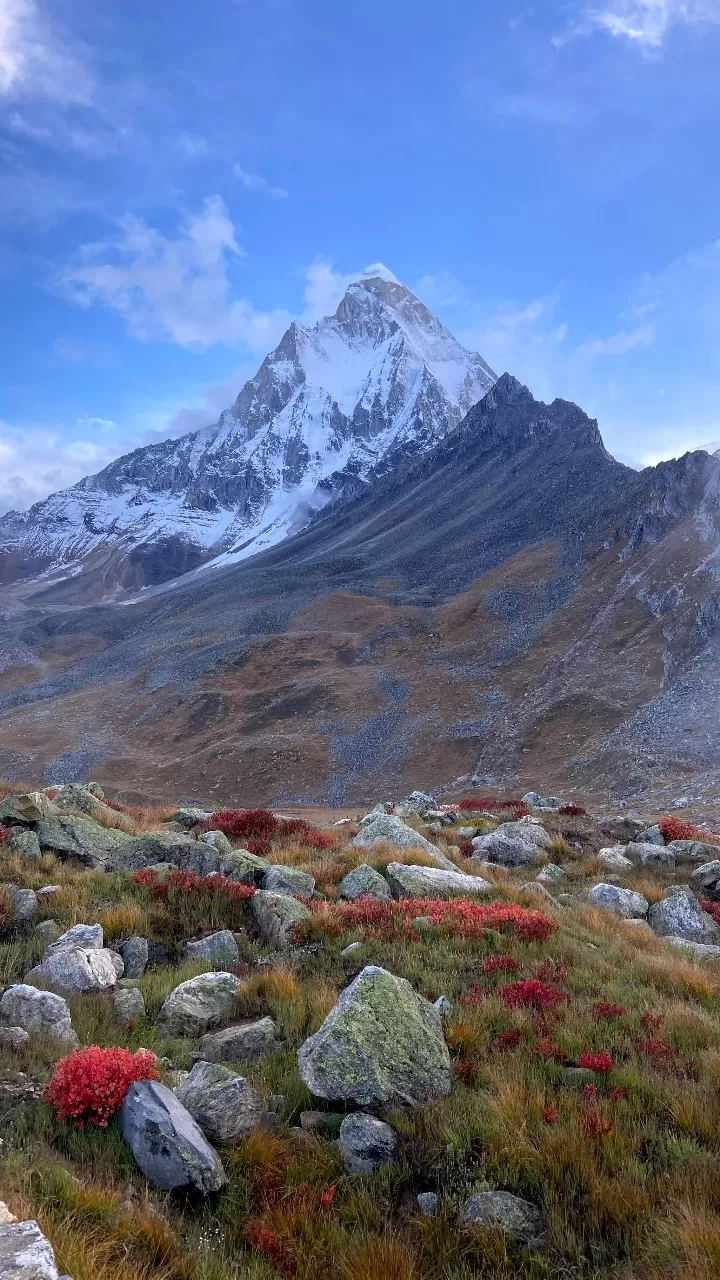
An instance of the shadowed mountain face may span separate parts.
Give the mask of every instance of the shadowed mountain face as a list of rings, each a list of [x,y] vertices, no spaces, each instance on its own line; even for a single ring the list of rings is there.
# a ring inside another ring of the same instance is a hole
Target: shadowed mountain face
[[[54,602],[52,589],[15,603],[3,622],[4,671],[0,680],[0,774],[58,781],[88,774],[127,793],[177,794],[230,803],[343,803],[377,797],[377,789],[435,788],[471,776],[525,787],[535,783],[618,799],[695,787],[707,795],[720,786],[718,545],[720,541],[720,460],[699,452],[636,474],[607,455],[596,424],[569,402],[539,403],[514,379],[504,374],[454,431],[423,453],[398,449],[392,469],[370,470],[354,495],[318,515],[302,533],[240,564],[190,577],[138,604],[73,610]]]

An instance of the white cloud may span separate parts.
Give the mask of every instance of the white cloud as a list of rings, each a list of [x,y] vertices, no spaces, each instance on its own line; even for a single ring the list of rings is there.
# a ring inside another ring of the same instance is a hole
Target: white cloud
[[[93,93],[93,82],[86,51],[70,39],[66,33],[43,14],[35,0],[0,0],[0,96],[12,100],[44,98],[63,104],[89,104]]]
[[[655,326],[648,324],[644,324],[632,331],[621,331],[606,339],[591,340],[581,345],[576,354],[580,357],[608,356],[623,355],[639,349],[646,349],[653,344],[656,334]]]
[[[0,514],[10,509],[23,510],[52,492],[69,487],[85,476],[106,466],[117,454],[117,447],[112,440],[106,440],[99,444],[92,439],[80,438],[69,441],[56,431],[42,428],[16,428],[0,421]],[[95,430],[90,424],[99,420],[89,420],[83,423],[82,432]]]
[[[168,341],[187,348],[204,349],[216,344],[265,351],[279,338],[291,318],[286,311],[260,312],[247,299],[232,299],[228,265],[243,254],[225,203],[219,195],[207,197],[198,213],[187,216],[176,239],[166,237],[132,214],[118,221],[119,232],[115,240],[83,246],[76,262],[67,267],[58,284],[76,304],[86,307],[98,302],[122,315],[132,336],[141,341]]]
[[[586,34],[593,30],[605,31],[614,37],[623,38],[647,48],[659,48],[674,25],[720,22],[720,0],[605,0],[601,5],[589,5],[585,8],[582,21],[574,30],[575,35]]]
[[[465,346],[479,352],[498,373],[509,371],[528,385],[537,397],[544,398],[558,394],[559,370],[566,362],[565,348],[568,326],[557,317],[560,294],[555,292],[522,304],[507,302],[491,311],[481,306],[474,306],[472,322],[457,335]]]
[[[243,170],[240,165],[236,164],[233,169],[233,173],[239,179],[243,189],[252,193],[263,194],[275,199],[288,199],[288,191],[281,187],[271,185],[266,178]]]
[[[206,138],[199,136],[186,133],[180,133],[177,138],[175,144],[177,150],[181,152],[187,159],[193,160],[203,158],[209,154],[209,146]]]
[[[454,306],[464,303],[467,299],[467,291],[461,281],[449,271],[443,271],[436,274],[428,274],[421,277],[413,287],[412,291],[431,309]]]

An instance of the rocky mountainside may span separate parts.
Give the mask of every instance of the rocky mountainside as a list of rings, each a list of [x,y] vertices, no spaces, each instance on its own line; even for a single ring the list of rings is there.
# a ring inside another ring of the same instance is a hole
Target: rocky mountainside
[[[372,796],[378,776],[397,794],[416,784],[432,789],[474,777],[487,786],[510,781],[527,789],[539,775],[571,798],[573,789],[613,802],[694,788],[705,797],[720,794],[720,725],[715,710],[720,692],[720,460],[701,451],[638,473],[609,457],[595,422],[567,401],[540,404],[515,379],[504,374],[454,431],[420,454],[399,457],[385,475],[373,469],[363,490],[320,513],[302,532],[251,558],[159,589],[136,605],[68,609],[58,588],[45,589],[5,616],[0,637],[0,776],[64,782],[87,773],[130,796],[177,793],[230,803],[343,804]]]
[[[250,557],[305,526],[312,514],[383,462],[390,467],[399,453],[421,453],[452,429],[496,379],[481,357],[464,349],[421,302],[380,265],[370,276],[350,285],[335,314],[309,328],[294,322],[216,425],[177,439],[154,444],[121,458],[96,475],[35,505],[27,514],[11,513],[0,520],[0,581],[8,582],[62,566],[84,564],[83,590],[103,599],[120,589],[162,582],[208,562],[229,563]]]

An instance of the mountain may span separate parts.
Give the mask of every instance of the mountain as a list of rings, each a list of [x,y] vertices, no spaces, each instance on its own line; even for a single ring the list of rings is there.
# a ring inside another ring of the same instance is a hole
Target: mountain
[[[377,797],[378,779],[397,796],[413,788],[467,786],[469,779],[525,790],[537,784],[607,803],[675,797],[688,789],[706,797],[720,796],[720,569],[720,459],[699,451],[638,473],[612,459],[595,422],[568,401],[543,404],[505,373],[454,429],[422,452],[398,450],[393,466],[370,473],[371,482],[317,514],[304,530],[251,558],[162,586],[135,605],[67,608],[43,591],[19,601],[0,621],[0,775],[55,782],[90,775],[127,797],[176,795],[231,804],[350,803]]]
[[[422,453],[455,426],[496,380],[483,358],[463,348],[437,318],[381,265],[349,287],[335,314],[310,328],[294,322],[215,426],[136,450],[71,488],[34,505],[27,513],[11,513],[0,520],[0,581],[8,582],[65,566],[84,566],[82,582],[75,584],[87,598],[106,598],[115,592],[160,583],[206,563],[229,563],[248,558],[302,528],[317,510],[356,486],[378,465],[391,466],[399,453]]]

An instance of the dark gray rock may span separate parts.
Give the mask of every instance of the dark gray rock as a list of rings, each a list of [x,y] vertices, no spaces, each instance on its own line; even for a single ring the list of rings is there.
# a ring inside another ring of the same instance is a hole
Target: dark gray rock
[[[259,1019],[247,1021],[230,1026],[220,1031],[207,1033],[201,1038],[201,1051],[205,1059],[214,1062],[247,1062],[255,1060],[274,1050],[277,1046],[277,1029],[274,1021],[269,1015]]]
[[[178,985],[168,996],[162,1006],[159,1016],[159,1027],[166,1036],[184,1036],[196,1038],[202,1035],[211,1027],[230,1016],[233,1010],[238,984],[238,978],[227,972],[212,972],[201,974]]]
[[[291,943],[292,928],[301,921],[309,918],[310,913],[305,905],[295,898],[287,894],[278,894],[258,889],[252,898],[251,905],[252,914],[262,939],[278,949],[286,949]]]
[[[184,828],[188,829],[204,823],[212,817],[212,813],[197,807],[185,807],[179,809],[172,814],[171,820]]]
[[[315,881],[314,877],[296,868],[282,865],[272,865],[262,879],[262,889],[277,894],[290,894],[307,899],[311,898],[315,889]]]
[[[124,965],[124,977],[134,979],[140,978],[144,973],[147,966],[149,953],[148,939],[135,935],[122,942],[119,949]]]
[[[10,901],[13,920],[23,923],[30,922],[38,912],[38,899],[33,889],[24,889],[16,888],[11,894]]]
[[[647,915],[649,907],[649,903],[643,895],[628,889],[606,883],[600,883],[593,887],[588,894],[588,901],[592,905],[614,913],[625,918],[641,918]]]
[[[146,1012],[144,998],[139,988],[123,988],[115,991],[113,997],[114,1008],[119,1019],[123,1023],[128,1024],[145,1017]]]
[[[199,1061],[174,1092],[210,1141],[223,1146],[237,1145],[262,1123],[267,1114],[267,1107],[260,1093],[247,1083],[245,1079],[222,1065],[206,1061]]]
[[[498,1228],[519,1245],[526,1247],[535,1247],[542,1241],[543,1229],[542,1214],[536,1205],[508,1192],[491,1190],[478,1193],[470,1197],[466,1202],[461,1215],[460,1226],[467,1229],[477,1226],[488,1229]]]
[[[374,1117],[360,1112],[345,1117],[341,1125],[339,1135],[339,1147],[341,1159],[347,1172],[353,1174],[366,1174],[372,1172],[383,1164],[394,1162],[397,1145],[397,1132],[387,1124]]]
[[[50,1243],[41,1231],[35,1220],[0,1224],[0,1277],[4,1280],[58,1280],[58,1272],[53,1249]]]
[[[701,909],[691,890],[681,889],[650,907],[648,918],[651,928],[656,935],[683,939],[694,942],[716,946],[720,943],[720,928],[711,917]]]
[[[231,966],[237,964],[239,960],[239,950],[233,933],[229,930],[222,930],[197,940],[190,940],[184,944],[185,956],[190,959],[206,960],[211,963],[224,966]]]
[[[142,1081],[131,1084],[119,1115],[121,1131],[138,1165],[152,1186],[165,1190],[189,1186],[204,1195],[219,1190],[227,1180],[221,1161],[190,1114],[170,1089],[156,1081]]]
[[[69,1051],[78,1045],[77,1037],[72,1027],[70,1012],[67,1003],[62,996],[24,984],[17,984],[6,989],[0,1000],[0,1025],[20,1027],[33,1036],[42,1036],[58,1042],[61,1046]]]
[[[354,901],[362,897],[370,897],[379,900],[389,900],[391,896],[390,888],[381,874],[372,867],[363,863],[357,866],[343,878],[339,885],[338,896],[341,900]]]
[[[717,859],[720,854],[720,844],[695,840],[677,840],[668,844],[667,848],[672,852],[677,861],[705,862]]]
[[[720,860],[714,860],[700,866],[690,875],[690,888],[701,897],[710,899],[714,901],[720,901]]]
[[[479,876],[471,876],[455,870],[451,872],[440,868],[405,865],[394,862],[387,865],[386,874],[393,897],[397,899],[423,898],[444,899],[461,896],[483,896],[493,892],[493,886]]]

